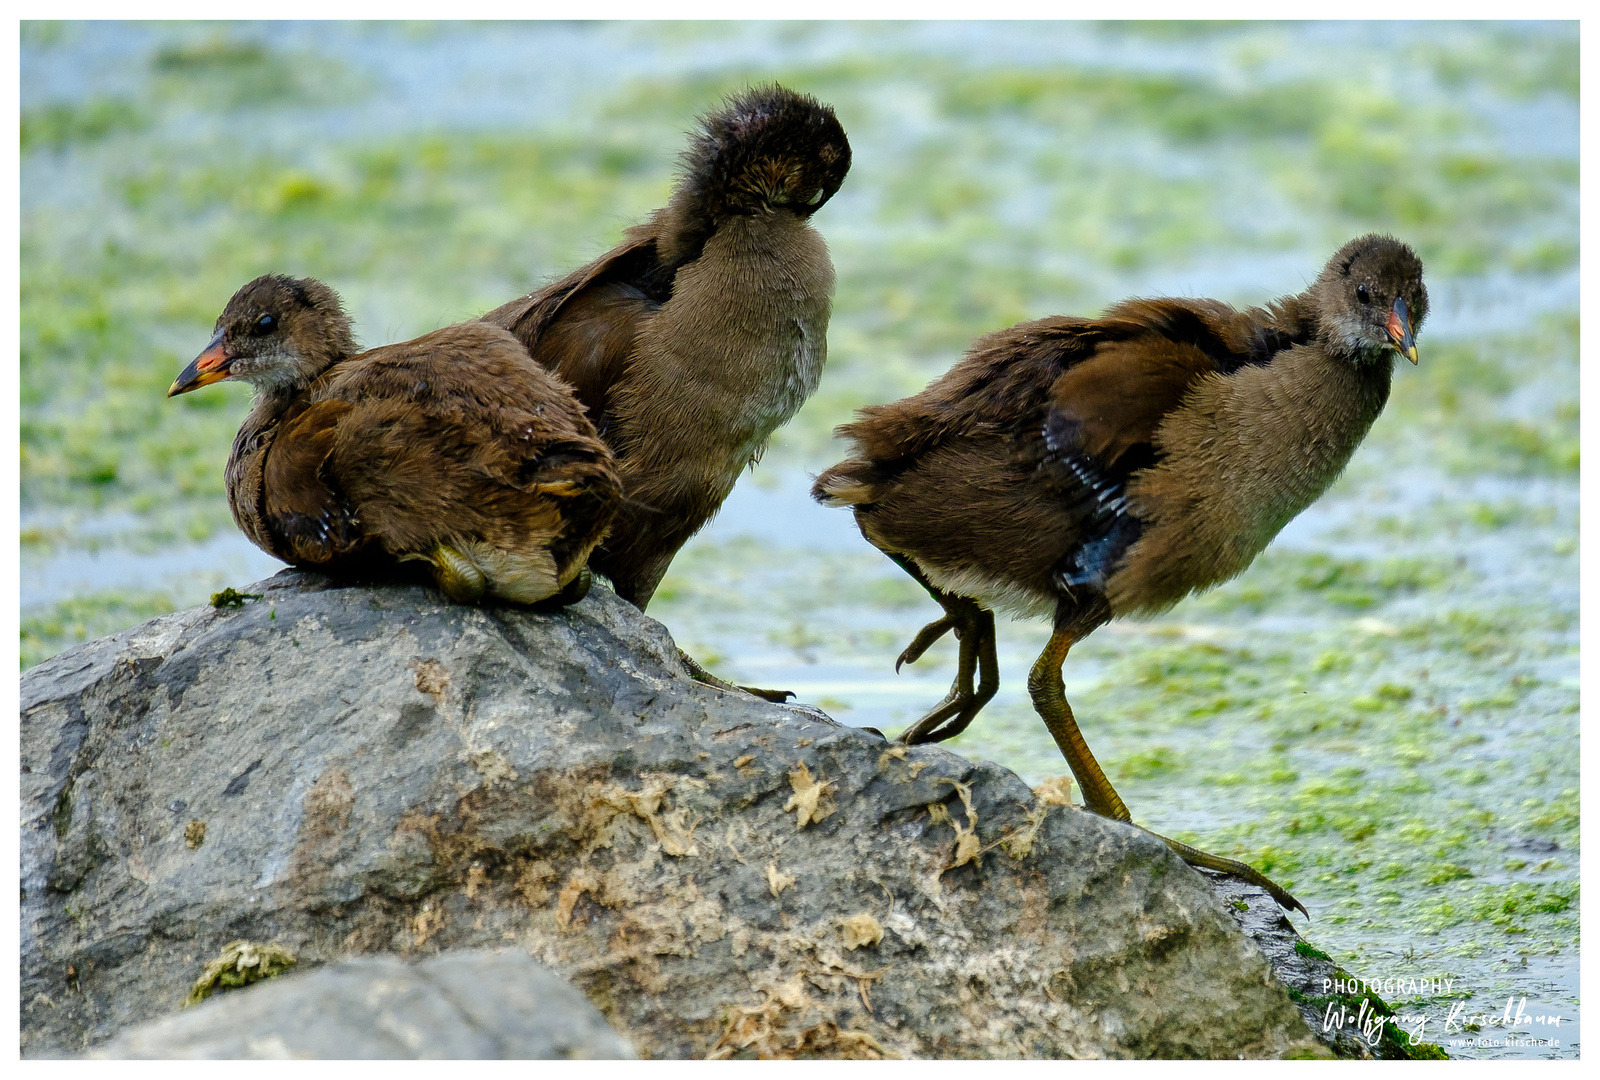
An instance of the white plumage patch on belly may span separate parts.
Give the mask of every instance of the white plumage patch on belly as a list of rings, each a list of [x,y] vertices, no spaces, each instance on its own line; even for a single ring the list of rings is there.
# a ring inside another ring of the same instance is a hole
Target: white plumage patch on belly
[[[919,561],[918,566],[932,583],[943,591],[974,599],[984,606],[1020,618],[1053,617],[1058,601],[1056,594],[1038,592],[1013,583],[990,578],[973,570],[945,571]]]

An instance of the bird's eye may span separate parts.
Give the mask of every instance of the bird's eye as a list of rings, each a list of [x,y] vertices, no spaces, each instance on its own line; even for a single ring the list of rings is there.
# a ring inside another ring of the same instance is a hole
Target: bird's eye
[[[1370,303],[1371,298],[1369,290],[1366,285],[1362,284],[1357,286],[1356,293],[1358,300],[1364,304]]]
[[[260,317],[252,329],[252,333],[258,336],[266,335],[271,333],[276,329],[277,323],[276,317],[270,314],[266,314]]]

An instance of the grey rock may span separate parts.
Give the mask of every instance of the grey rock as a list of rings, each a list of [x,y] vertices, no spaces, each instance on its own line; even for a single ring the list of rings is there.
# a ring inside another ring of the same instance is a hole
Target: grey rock
[[[1161,1057],[1273,1056],[1317,1046],[1300,1013],[1202,877],[1145,832],[1037,797],[1014,773],[934,747],[899,748],[866,731],[688,680],[665,630],[602,588],[560,615],[452,606],[420,586],[345,587],[289,570],[248,590],[266,595],[240,609],[189,609],[77,648],[22,675],[22,1043],[24,1055],[79,1054],[133,1024],[174,1012],[205,963],[234,938],[282,944],[307,967],[360,954],[515,946],[570,980],[642,1056]]]
[[[519,951],[454,951],[411,962],[392,955],[361,957],[336,963],[308,973],[286,975],[220,995],[175,1016],[130,1028],[89,1055],[98,1058],[183,1059],[287,1058],[354,1059],[610,1059],[635,1057],[630,1048],[576,989]]]

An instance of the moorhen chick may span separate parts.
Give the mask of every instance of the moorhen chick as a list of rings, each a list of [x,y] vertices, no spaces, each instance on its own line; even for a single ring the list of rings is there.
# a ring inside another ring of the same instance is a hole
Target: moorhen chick
[[[1162,612],[1192,592],[1219,584],[1242,572],[1288,522],[1321,495],[1340,473],[1387,401],[1395,352],[1417,363],[1414,337],[1428,310],[1421,263],[1408,245],[1371,234],[1342,246],[1307,290],[1243,312],[1213,299],[1131,299],[1115,305],[1100,319],[1056,317],[1026,322],[980,338],[951,370],[915,396],[862,410],[836,433],[855,442],[856,454],[819,475],[812,494],[826,505],[851,507],[862,534],[926,588],[946,613],[917,634],[895,663],[914,662],[947,631],[956,630],[960,647],[957,677],[946,699],[900,736],[905,743],[939,742],[963,731],[998,688],[992,608],[1053,617],[1055,632],[1029,674],[1029,694],[1076,777],[1089,810],[1127,822],[1130,814],[1085,744],[1067,701],[1060,669],[1070,647],[1113,618]],[[1235,874],[1266,887],[1282,906],[1305,910],[1293,897],[1248,866],[1166,840],[1189,863]]]
[[[716,512],[743,470],[758,460],[774,430],[791,418],[817,386],[824,360],[835,273],[825,244],[808,220],[840,188],[851,163],[850,145],[832,110],[811,97],[774,85],[747,89],[704,117],[682,158],[682,173],[667,205],[624,233],[623,243],[565,278],[482,317],[513,332],[536,360],[571,384],[616,457],[626,499],[608,536],[591,558],[591,567],[611,580],[618,594],[644,610],[677,551]]]
[[[408,562],[427,563],[440,590],[459,603],[491,598],[520,604],[576,602],[588,589],[587,559],[615,514],[621,491],[610,454],[566,384],[536,363],[510,333],[478,321],[447,327],[407,342],[360,352],[337,294],[319,281],[267,274],[245,285],[228,301],[209,344],[172,384],[169,397],[224,379],[244,379],[255,385],[255,402],[234,443],[225,473],[231,508],[239,528],[261,549],[293,565],[333,572],[374,573]]]

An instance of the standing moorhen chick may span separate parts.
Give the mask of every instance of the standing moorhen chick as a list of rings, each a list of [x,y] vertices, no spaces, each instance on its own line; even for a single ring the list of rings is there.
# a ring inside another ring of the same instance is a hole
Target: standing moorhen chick
[[[523,604],[574,602],[588,590],[586,560],[614,515],[621,494],[611,455],[565,384],[531,360],[523,346],[506,331],[476,322],[447,327],[405,343],[359,352],[337,294],[315,280],[268,275],[248,283],[228,302],[209,345],[173,382],[169,397],[227,378],[250,380],[256,390],[254,406],[236,437],[226,471],[231,510],[240,529],[262,550],[299,567],[366,573],[413,561],[427,563],[439,588],[459,603],[491,598]]]
[[[668,205],[625,233],[624,243],[558,282],[482,317],[514,333],[534,358],[573,386],[601,435],[616,453],[626,501],[590,565],[612,581],[618,594],[644,610],[677,551],[717,511],[743,469],[757,461],[773,431],[792,417],[817,386],[824,361],[834,273],[824,241],[808,218],[838,190],[851,164],[850,145],[832,110],[810,97],[774,85],[746,90],[706,116],[682,159],[682,174]]]
[[[1064,695],[1060,668],[1071,646],[1114,617],[1153,614],[1242,572],[1287,523],[1328,489],[1387,402],[1395,351],[1416,363],[1414,336],[1428,310],[1421,263],[1409,247],[1389,237],[1366,236],[1344,245],[1306,291],[1242,312],[1215,300],[1135,299],[1117,304],[1100,319],[1057,317],[1027,322],[979,339],[953,369],[912,398],[864,409],[837,433],[856,442],[857,454],[820,475],[812,494],[824,504],[852,507],[862,534],[924,586],[947,612],[916,635],[895,664],[912,662],[952,628],[960,639],[959,673],[946,699],[900,737],[906,743],[938,742],[962,732],[998,688],[992,607],[1054,617],[1054,635],[1029,674],[1029,692],[1093,811],[1128,822],[1129,813],[1087,748]],[[1285,907],[1305,908],[1249,866],[1167,841],[1189,863],[1240,875],[1267,888]]]

